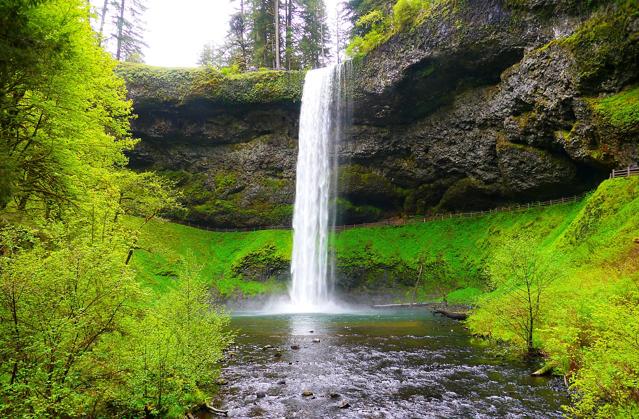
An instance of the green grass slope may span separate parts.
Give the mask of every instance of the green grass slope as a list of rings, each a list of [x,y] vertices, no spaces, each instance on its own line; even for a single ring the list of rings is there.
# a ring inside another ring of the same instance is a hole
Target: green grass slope
[[[189,259],[202,268],[199,274],[199,280],[216,288],[224,295],[239,293],[250,295],[278,291],[284,287],[273,280],[261,281],[246,280],[234,272],[234,268],[247,258],[264,248],[272,248],[275,256],[286,260],[290,259],[292,240],[290,231],[280,230],[269,230],[235,233],[222,233],[203,230],[159,220],[152,220],[139,229],[138,248],[134,253],[132,264],[136,268],[138,277],[141,282],[160,292],[172,286],[177,277],[176,273],[185,259]],[[134,228],[143,224],[141,219],[131,218],[126,221]]]
[[[356,228],[335,234],[331,241],[336,254],[340,286],[347,291],[386,288],[405,289],[407,298],[436,298],[451,292],[449,302],[473,302],[479,290],[484,290],[486,281],[483,265],[493,249],[509,237],[526,228],[533,229],[539,238],[557,237],[570,219],[576,216],[584,204],[579,202],[519,212],[501,213],[475,218],[463,218],[395,226]],[[211,232],[155,219],[142,227],[138,240],[140,249],[136,250],[132,262],[137,269],[139,280],[160,291],[174,283],[178,264],[187,256],[203,267],[200,280],[217,288],[224,296],[239,293],[246,295],[281,291],[285,289],[285,281],[277,280],[274,272],[288,271],[293,237],[290,231],[275,230],[233,233]],[[133,227],[142,224],[141,220],[129,219]]]
[[[572,417],[639,417],[639,177],[607,180],[550,235],[539,242],[531,245],[531,249],[544,255],[554,257],[553,271],[556,276],[543,293],[534,339],[536,345],[548,358],[556,373],[564,374],[572,387],[573,404],[567,410]],[[524,347],[520,334],[513,325],[513,317],[504,314],[513,290],[498,289],[479,298],[477,311],[470,317],[469,326],[476,333]]]

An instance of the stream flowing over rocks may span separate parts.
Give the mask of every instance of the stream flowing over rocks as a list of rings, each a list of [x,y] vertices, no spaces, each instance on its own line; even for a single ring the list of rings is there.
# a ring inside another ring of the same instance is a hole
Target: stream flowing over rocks
[[[423,309],[369,311],[347,314],[235,315],[231,325],[238,330],[237,347],[230,352],[222,374],[226,384],[221,386],[215,405],[227,409],[230,417],[305,418],[354,418],[547,417],[561,417],[561,404],[567,402],[567,394],[560,380],[529,377],[534,367],[490,352],[488,348],[470,337],[461,323],[434,315]]]

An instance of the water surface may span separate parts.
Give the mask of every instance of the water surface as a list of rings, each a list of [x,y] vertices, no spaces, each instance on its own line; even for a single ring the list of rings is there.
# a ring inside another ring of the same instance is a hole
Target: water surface
[[[221,388],[218,403],[228,409],[230,417],[355,418],[544,417],[561,417],[561,405],[567,401],[557,381],[530,377],[530,366],[498,356],[480,344],[474,343],[461,323],[436,316],[423,309],[403,309],[353,314],[296,314],[267,316],[235,315],[231,324],[239,333],[233,356],[223,370],[223,376],[229,383]],[[303,391],[313,392],[312,396],[302,396]]]

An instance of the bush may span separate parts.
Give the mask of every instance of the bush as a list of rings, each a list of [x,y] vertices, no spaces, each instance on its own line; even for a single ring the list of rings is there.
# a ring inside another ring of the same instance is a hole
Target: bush
[[[112,343],[119,349],[117,364],[126,371],[125,384],[117,388],[115,404],[121,407],[119,414],[144,411],[151,414],[172,417],[181,417],[191,407],[207,400],[206,390],[211,388],[219,372],[218,363],[222,357],[222,351],[232,340],[232,335],[227,331],[229,319],[224,313],[216,310],[211,303],[208,289],[197,280],[200,269],[187,259],[183,261],[175,288],[162,295],[156,303],[146,308],[140,320],[131,320],[129,325],[131,332],[117,336]],[[113,357],[113,351],[103,351],[106,356]]]
[[[410,26],[416,22],[421,13],[429,8],[433,1],[431,0],[398,0],[393,9],[393,19],[396,30],[402,30]]]

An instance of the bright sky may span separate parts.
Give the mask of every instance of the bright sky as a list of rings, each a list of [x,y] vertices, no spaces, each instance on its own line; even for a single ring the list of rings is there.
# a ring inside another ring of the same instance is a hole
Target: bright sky
[[[181,67],[195,66],[203,45],[208,42],[223,43],[228,29],[228,20],[235,7],[233,3],[229,0],[145,0],[147,10],[143,19],[146,23],[146,32],[144,38],[149,47],[144,51],[145,62],[151,65]],[[329,17],[333,17],[339,0],[325,0]],[[103,0],[90,0],[95,7],[101,7]]]

